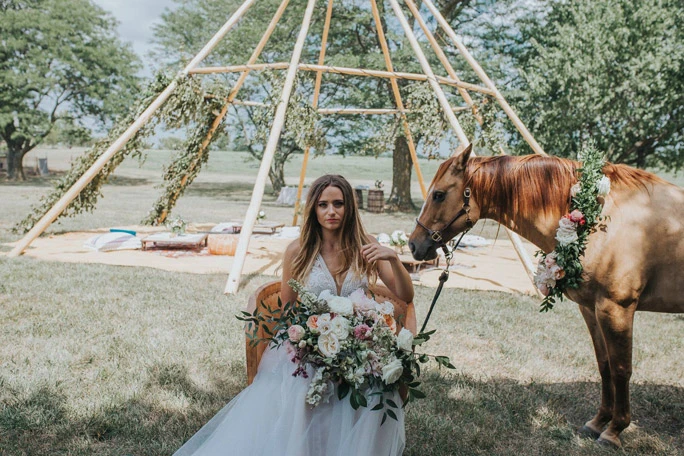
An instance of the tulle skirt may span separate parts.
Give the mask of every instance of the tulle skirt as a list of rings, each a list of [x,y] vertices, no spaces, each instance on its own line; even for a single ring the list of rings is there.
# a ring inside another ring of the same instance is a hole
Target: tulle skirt
[[[297,365],[291,362],[285,348],[265,350],[254,382],[231,401],[174,454],[174,456],[226,456],[231,455],[248,456],[394,456],[402,454],[405,444],[404,417],[402,409],[395,410],[398,420],[389,418],[381,425],[383,412],[370,410],[378,401],[378,396],[369,396],[369,406],[354,410],[349,403],[348,397],[341,401],[335,395],[326,403],[322,403],[315,407],[306,404],[305,399],[310,383],[308,379],[291,376]],[[394,401],[400,405],[399,394],[395,393]]]

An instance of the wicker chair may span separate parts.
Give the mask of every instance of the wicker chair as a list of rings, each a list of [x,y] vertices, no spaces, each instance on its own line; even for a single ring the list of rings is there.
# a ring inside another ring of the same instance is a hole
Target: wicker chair
[[[395,307],[395,319],[399,328],[404,327],[415,334],[417,329],[415,309],[413,303],[407,303],[397,298],[387,287],[377,284],[370,289],[377,302],[391,301]],[[257,307],[257,303],[264,302],[268,307],[273,308],[277,307],[280,294],[281,281],[272,281],[263,285],[254,292],[250,297],[246,311],[252,314]],[[266,347],[266,343],[260,343],[254,346],[250,343],[249,337],[246,337],[246,357],[248,384],[251,384],[256,374],[263,353]],[[261,328],[258,337],[262,338],[266,336]]]

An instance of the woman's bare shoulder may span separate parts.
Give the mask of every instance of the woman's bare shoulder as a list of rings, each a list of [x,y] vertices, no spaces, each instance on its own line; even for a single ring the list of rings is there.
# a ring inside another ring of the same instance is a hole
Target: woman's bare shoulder
[[[296,239],[288,245],[285,251],[285,258],[292,258],[300,251],[301,247],[300,240]]]

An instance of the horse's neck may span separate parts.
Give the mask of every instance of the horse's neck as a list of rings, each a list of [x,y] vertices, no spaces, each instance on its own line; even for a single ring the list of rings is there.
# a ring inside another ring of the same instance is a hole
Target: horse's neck
[[[494,213],[489,214],[482,217],[495,220],[535,245],[547,253],[552,251],[555,247],[556,243],[555,236],[559,218],[552,218],[540,211],[541,212],[525,214],[526,216],[516,218],[515,220],[507,219]]]
[[[477,201],[479,196],[488,201],[487,207],[481,206],[480,218],[487,218],[495,220],[534,244],[546,252],[550,252],[555,248],[556,242],[555,237],[559,219],[567,209],[567,202],[564,197],[555,195],[567,194],[568,190],[549,187],[555,184],[547,182],[541,177],[537,177],[538,181],[532,180],[526,184],[519,180],[519,185],[513,185],[510,179],[517,179],[516,175],[524,174],[511,171],[508,181],[498,180],[502,185],[481,185],[481,188],[473,188],[473,197]],[[519,170],[527,166],[525,161],[515,168]],[[547,166],[555,166],[552,162]],[[565,187],[565,183],[560,186]],[[490,192],[485,194],[480,192]]]

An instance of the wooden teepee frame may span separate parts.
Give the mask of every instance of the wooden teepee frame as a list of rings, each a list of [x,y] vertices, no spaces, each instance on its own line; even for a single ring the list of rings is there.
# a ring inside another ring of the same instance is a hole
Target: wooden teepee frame
[[[369,0],[387,71],[329,66],[324,65],[327,41],[333,9],[333,0],[328,0],[320,53],[317,65],[300,63],[300,58],[312,17],[316,0],[308,0],[302,23],[290,61],[264,64],[255,64],[290,1],[283,0],[247,63],[243,65],[220,67],[197,67],[237,23],[256,0],[245,0],[217,33],[166,88],[129,127],[52,207],[17,244],[8,256],[17,257],[57,218],[109,161],[164,103],[178,86],[178,80],[190,74],[241,73],[223,108],[214,121],[198,153],[202,155],[225,115],[230,104],[259,105],[253,102],[236,100],[237,95],[249,72],[270,69],[286,70],[285,81],[255,183],[251,200],[245,218],[225,292],[234,293],[238,289],[249,242],[263,197],[267,177],[285,121],[286,111],[298,71],[314,71],[316,75],[312,107],[322,114],[399,114],[423,198],[428,194],[418,162],[415,144],[408,125],[405,108],[396,79],[427,81],[433,90],[446,118],[460,142],[459,150],[467,146],[469,142],[453,111],[471,109],[479,123],[483,121],[477,112],[468,91],[478,92],[494,97],[535,153],[545,155],[545,153],[483,70],[459,40],[453,30],[430,0],[422,1],[456,48],[480,78],[484,86],[464,82],[460,80],[420,14],[414,0],[404,0],[449,76],[443,77],[435,75],[397,0],[388,0],[423,70],[423,74],[395,72],[376,1]],[[318,109],[318,103],[323,73],[331,73],[389,79],[396,109]],[[534,267],[518,235],[507,231],[528,274],[532,279]],[[443,84],[456,88],[468,107],[451,107],[442,88]],[[301,197],[310,149],[306,147],[299,181],[293,225],[297,222],[297,211]]]

